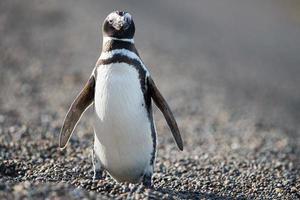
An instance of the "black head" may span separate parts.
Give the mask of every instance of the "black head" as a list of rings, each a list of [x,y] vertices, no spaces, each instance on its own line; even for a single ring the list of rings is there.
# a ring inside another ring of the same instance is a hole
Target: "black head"
[[[126,12],[120,11],[114,11],[107,16],[103,23],[103,32],[104,36],[106,36],[125,39],[132,39],[134,36],[135,30],[135,26],[132,18],[130,14]]]

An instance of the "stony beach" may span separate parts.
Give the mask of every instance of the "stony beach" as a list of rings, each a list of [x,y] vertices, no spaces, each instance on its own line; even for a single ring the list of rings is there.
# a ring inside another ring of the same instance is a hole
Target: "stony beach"
[[[254,41],[248,41],[237,33],[240,38],[231,35],[229,29],[223,27],[221,18],[226,19],[226,14],[219,13],[218,20],[209,14],[208,10],[218,11],[210,1],[202,1],[202,14],[193,13],[193,6],[167,3],[145,4],[108,3],[60,1],[43,2],[31,0],[27,2],[7,1],[0,2],[0,44],[2,49],[0,56],[0,199],[300,199],[300,145],[299,108],[300,93],[296,89],[298,83],[295,77],[299,69],[294,68],[294,63],[299,64],[297,36],[287,34],[284,40],[270,33],[274,30],[288,30],[300,32],[292,23],[283,27],[267,17],[270,24],[274,23],[269,32],[258,35],[255,39],[259,54],[249,52]],[[91,155],[93,139],[93,132],[91,124],[92,108],[87,111],[78,126],[66,149],[61,151],[58,146],[59,132],[68,107],[89,76],[100,52],[101,40],[100,23],[111,10],[121,8],[133,12],[137,27],[137,47],[162,92],[170,104],[176,118],[183,137],[185,147],[183,152],[178,150],[166,123],[158,109],[154,108],[158,139],[158,151],[153,179],[153,188],[149,189],[140,187],[135,192],[131,192],[132,185],[125,183],[116,183],[107,173],[103,180],[97,181],[92,180],[93,173]],[[287,44],[289,53],[279,51],[272,54],[262,44],[268,34],[274,48]],[[254,58],[258,73],[252,77],[247,67],[253,65]],[[193,15],[198,16],[197,24],[200,28],[187,24]],[[275,66],[284,62],[286,68],[284,72]],[[159,14],[152,17],[151,10],[144,9],[150,6]],[[240,3],[236,4],[243,10],[248,10]],[[227,47],[236,40],[239,45]],[[273,61],[280,54],[281,60],[277,62]],[[241,13],[236,16],[242,15],[241,23],[246,21]],[[248,59],[249,54],[253,56],[251,63]],[[281,82],[280,87],[272,83]],[[264,70],[260,71],[260,66],[265,66]],[[148,32],[152,26],[153,34]],[[228,56],[232,62],[227,61]],[[225,37],[219,40],[219,36]]]

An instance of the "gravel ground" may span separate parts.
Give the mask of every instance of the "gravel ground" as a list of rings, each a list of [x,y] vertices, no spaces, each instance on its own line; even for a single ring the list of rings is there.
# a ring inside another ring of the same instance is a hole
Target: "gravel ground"
[[[233,68],[229,68],[226,55],[221,56],[220,51],[227,46],[226,41],[233,42],[222,21],[213,21],[224,17],[211,1],[202,1],[198,22],[201,27],[198,34],[177,30],[178,24],[186,22],[195,7],[162,3],[141,5],[138,1],[131,5],[125,3],[89,2],[53,1],[45,3],[32,0],[25,3],[14,1],[0,1],[0,33],[1,41],[0,73],[0,199],[124,199],[128,198],[139,199],[147,198],[152,199],[300,199],[300,145],[298,124],[300,95],[297,90],[296,71],[293,64],[299,64],[297,34],[300,30],[294,24],[269,26],[270,30],[256,37],[258,48],[267,35],[275,46],[289,45],[288,53],[274,51],[272,55],[266,53],[269,49],[257,48],[259,53],[251,55],[257,60],[257,79],[252,79],[247,67],[252,64],[245,57],[248,52],[243,47],[253,48],[251,38],[247,41],[237,38],[238,47],[230,47],[233,54],[231,64]],[[58,147],[58,136],[62,121],[70,103],[90,74],[99,53],[100,40],[99,27],[100,22],[110,11],[121,7],[133,12],[137,25],[137,47],[165,96],[170,103],[182,132],[186,150],[182,152],[178,151],[162,115],[155,109],[158,134],[158,151],[152,189],[139,188],[135,193],[129,193],[132,185],[115,183],[109,176],[98,182],[92,182],[92,164],[91,160],[92,138],[92,129],[89,122],[91,109],[85,114],[67,148],[62,152]],[[291,34],[283,40],[278,39],[273,30],[289,29]],[[273,61],[278,54],[285,65],[285,72],[275,67],[282,63]],[[259,5],[258,14],[270,16],[268,9],[261,11]],[[159,13],[154,16],[150,10],[141,10],[150,6]],[[223,31],[224,38],[217,43],[218,31]],[[148,26],[162,33],[149,34]],[[181,19],[178,13],[163,12],[171,10],[177,11],[182,8]],[[225,68],[235,75],[228,75],[224,69],[218,68],[221,64]],[[274,80],[282,82],[282,86],[272,85]],[[212,17],[209,11],[219,13],[219,17]],[[195,31],[194,26],[184,25],[186,29]],[[271,25],[274,18],[265,18]],[[245,10],[242,4],[237,3],[237,7]],[[229,11],[228,5],[221,8]],[[240,23],[245,22],[242,14]],[[249,73],[248,79],[243,76]],[[264,70],[258,70],[264,65]]]

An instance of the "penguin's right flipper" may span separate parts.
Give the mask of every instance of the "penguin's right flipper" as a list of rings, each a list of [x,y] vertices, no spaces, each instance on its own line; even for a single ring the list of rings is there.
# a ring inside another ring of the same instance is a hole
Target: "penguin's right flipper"
[[[61,149],[65,148],[77,124],[80,118],[86,109],[93,103],[94,99],[95,83],[95,79],[94,74],[93,74],[79,94],[73,102],[64,120],[64,121],[60,134],[59,141],[59,145]]]
[[[151,96],[158,108],[160,109],[164,116],[170,128],[177,145],[180,150],[183,150],[183,142],[175,119],[173,115],[171,110],[166,101],[156,86],[154,82],[150,76],[147,79],[148,84],[148,88]]]

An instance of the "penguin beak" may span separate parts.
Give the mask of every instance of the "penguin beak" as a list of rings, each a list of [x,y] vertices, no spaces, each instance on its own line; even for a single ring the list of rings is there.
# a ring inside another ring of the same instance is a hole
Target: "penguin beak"
[[[124,29],[125,31],[128,27],[128,23],[124,16],[118,16],[120,17],[116,20],[115,21],[112,25],[115,29],[119,31],[119,30]]]

